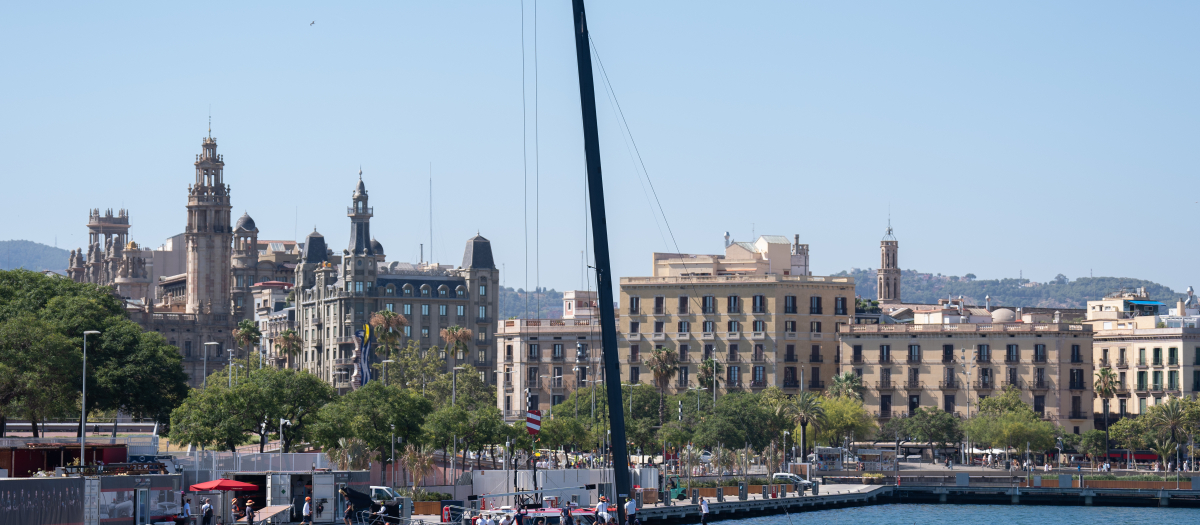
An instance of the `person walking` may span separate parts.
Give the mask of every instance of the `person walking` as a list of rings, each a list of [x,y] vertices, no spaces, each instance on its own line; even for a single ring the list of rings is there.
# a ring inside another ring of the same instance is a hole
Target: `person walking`
[[[705,525],[706,523],[707,514],[709,513],[709,509],[708,504],[706,499],[701,499],[700,505],[701,515],[701,525]]]
[[[353,503],[348,501],[346,507],[344,511],[344,517],[343,519],[344,525],[352,525],[352,518],[354,510],[354,506]]]
[[[201,525],[212,525],[213,507],[209,498],[204,498],[204,502],[200,510]]]
[[[184,524],[190,523],[192,515],[191,514],[191,502],[190,498],[184,500],[183,505],[178,517],[182,519]]]
[[[302,511],[302,523],[311,525],[313,517],[311,499],[311,497],[306,496]]]
[[[254,525],[256,517],[256,512],[253,506],[255,502],[252,500],[247,500],[245,508],[245,517],[247,521],[248,525]]]

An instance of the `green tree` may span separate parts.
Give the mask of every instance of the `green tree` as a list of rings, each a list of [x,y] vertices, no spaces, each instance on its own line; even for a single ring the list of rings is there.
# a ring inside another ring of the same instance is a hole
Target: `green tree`
[[[850,397],[861,400],[864,388],[860,377],[852,372],[848,371],[847,372],[834,376],[827,391],[827,395],[834,398],[843,397]]]
[[[791,409],[794,419],[799,425],[800,429],[801,455],[807,455],[807,431],[810,423],[818,433],[825,423],[826,417],[822,398],[810,391],[803,391],[794,398],[794,403]]]
[[[472,330],[455,325],[440,330],[440,336],[442,340],[447,346],[447,353],[452,354],[451,366],[457,366],[458,363],[466,358],[467,345],[474,337]]]
[[[1094,387],[1095,395],[1102,399],[1102,407],[1104,414],[1105,428],[1105,439],[1107,445],[1109,438],[1108,424],[1109,406],[1109,400],[1115,396],[1117,388],[1120,384],[1119,377],[1111,368],[1105,367],[1095,371],[1095,378]]]
[[[651,356],[646,359],[644,363],[653,375],[659,394],[659,402],[658,419],[659,425],[663,425],[665,418],[665,398],[670,379],[676,374],[680,361],[674,349],[668,348],[655,348]]]
[[[70,340],[48,323],[30,314],[26,314],[0,322],[0,433],[9,416],[26,416],[32,421],[34,438],[38,436],[37,422],[45,416],[59,415],[77,399],[76,388],[71,379],[81,368],[81,351],[74,347]]]
[[[1080,451],[1088,455],[1091,459],[1091,466],[1095,467],[1097,460],[1107,454],[1107,438],[1104,432],[1097,430],[1090,430],[1082,434],[1080,447]]]
[[[163,424],[169,423],[171,413],[189,393],[187,377],[182,368],[182,359],[177,348],[169,344],[162,335],[156,332],[146,332],[129,320],[112,317],[107,320],[95,346],[89,346],[89,383],[96,382],[94,387],[89,384],[89,405],[113,412],[120,411],[139,419],[150,419]],[[116,438],[115,417],[112,434]]]
[[[420,442],[423,435],[422,426],[433,405],[417,393],[394,386],[384,386],[381,382],[371,381],[362,387],[325,405],[319,410],[317,419],[312,423],[312,441],[319,446],[336,446],[339,438],[348,437],[361,439],[370,450],[379,452],[390,451],[392,432],[406,442]]]
[[[416,340],[410,339],[405,346],[401,348],[397,357],[397,369],[389,380],[389,385],[395,385],[401,388],[418,390],[423,395],[427,395],[429,385],[444,375],[442,370],[446,362],[438,357],[436,348],[432,347],[423,351]]]
[[[457,454],[457,445],[454,440],[465,435],[467,431],[469,417],[467,409],[462,405],[455,405],[447,403],[442,405],[428,415],[422,427],[427,440],[443,450],[443,464],[449,465],[449,453]]]
[[[246,366],[249,371],[250,367],[250,354],[251,346],[256,344],[260,341],[262,334],[257,324],[252,320],[248,319],[244,319],[239,322],[237,326],[233,331],[234,340],[242,346],[246,353]]]
[[[479,406],[496,406],[496,387],[486,383],[473,368],[458,372],[456,381],[452,373],[443,373],[438,375],[436,379],[429,383],[426,396],[436,409],[456,399],[458,404],[463,406],[469,411]]]
[[[876,429],[876,425],[872,417],[865,409],[861,400],[850,396],[826,398],[823,402],[824,420],[820,430],[817,435],[818,441],[827,443],[833,446],[840,446],[848,439],[868,439]]]
[[[276,350],[280,353],[287,357],[287,368],[291,368],[291,358],[298,354],[301,349],[303,344],[303,340],[295,330],[289,329],[285,329],[275,340]]]
[[[698,384],[703,388],[708,389],[715,397],[715,390],[719,388],[721,381],[720,377],[724,370],[722,364],[714,359],[710,358],[703,361],[699,366],[697,377]]]
[[[948,444],[960,441],[962,437],[962,432],[958,424],[958,419],[948,412],[934,408],[921,407],[911,415],[907,424],[907,430],[914,439],[928,443],[932,446],[936,444],[944,449]]]
[[[409,325],[407,318],[390,310],[381,310],[371,315],[370,323],[375,329],[375,337],[378,343],[379,352],[383,360],[395,360],[402,334],[403,328]],[[383,368],[385,384],[389,381],[387,363],[379,363]]]
[[[178,446],[191,446],[217,448],[236,452],[236,447],[246,441],[247,430],[243,420],[232,413],[238,404],[232,392],[224,381],[216,380],[209,382],[208,388],[201,390],[192,390],[183,403],[172,412],[169,437],[172,443]]]

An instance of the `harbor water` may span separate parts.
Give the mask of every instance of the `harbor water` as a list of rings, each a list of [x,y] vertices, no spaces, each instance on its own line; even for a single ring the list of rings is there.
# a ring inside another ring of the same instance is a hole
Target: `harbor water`
[[[1117,523],[1124,525],[1179,523],[1195,523],[1200,521],[1200,510],[1183,508],[1137,507],[1113,507],[990,505],[908,504],[886,504],[766,516],[734,520],[721,520],[721,525],[798,525],[821,524],[870,525],[958,525],[978,523],[1028,524],[1033,525],[1066,524],[1095,525],[1099,523]]]

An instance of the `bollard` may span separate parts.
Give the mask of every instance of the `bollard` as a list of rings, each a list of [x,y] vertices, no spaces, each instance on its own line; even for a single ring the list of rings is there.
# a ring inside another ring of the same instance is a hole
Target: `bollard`
[[[717,502],[724,502],[724,487],[717,487],[716,490],[716,496]]]
[[[738,482],[738,499],[741,501],[746,501],[748,498],[748,486],[746,482]]]
[[[694,505],[698,505],[700,500],[699,493],[699,488],[691,488],[692,495],[691,498],[691,503]]]

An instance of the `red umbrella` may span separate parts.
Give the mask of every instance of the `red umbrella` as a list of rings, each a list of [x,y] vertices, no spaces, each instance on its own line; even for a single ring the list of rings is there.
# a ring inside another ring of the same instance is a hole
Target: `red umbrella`
[[[222,478],[217,480],[191,485],[190,490],[195,492],[208,491],[249,491],[258,489],[257,485]]]

